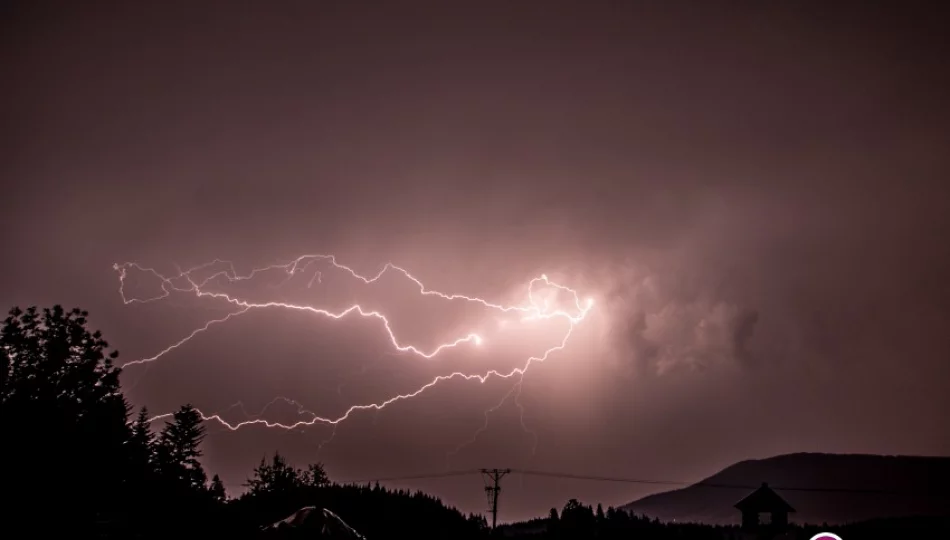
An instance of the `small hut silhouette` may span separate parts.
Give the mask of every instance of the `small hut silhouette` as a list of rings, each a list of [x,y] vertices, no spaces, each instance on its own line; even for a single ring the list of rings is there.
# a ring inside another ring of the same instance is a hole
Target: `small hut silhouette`
[[[788,525],[788,514],[796,511],[785,500],[769,487],[767,483],[763,483],[760,487],[734,505],[742,514],[742,529],[747,530],[754,530],[762,528],[783,528]]]

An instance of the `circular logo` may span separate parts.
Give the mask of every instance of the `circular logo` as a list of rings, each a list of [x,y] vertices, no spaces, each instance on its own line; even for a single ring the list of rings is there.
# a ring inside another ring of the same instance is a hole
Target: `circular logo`
[[[838,535],[830,533],[824,532],[814,536],[809,540],[843,540]]]

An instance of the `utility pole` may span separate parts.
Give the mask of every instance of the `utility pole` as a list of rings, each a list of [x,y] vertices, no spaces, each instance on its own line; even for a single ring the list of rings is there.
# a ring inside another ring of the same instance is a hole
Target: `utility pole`
[[[492,515],[492,530],[494,531],[497,522],[498,496],[501,490],[500,483],[501,478],[510,473],[511,469],[480,469],[486,480],[485,490],[488,497],[489,509]]]

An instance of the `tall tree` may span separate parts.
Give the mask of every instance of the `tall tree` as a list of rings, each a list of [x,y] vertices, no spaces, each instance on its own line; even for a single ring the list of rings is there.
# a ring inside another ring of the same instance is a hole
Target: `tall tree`
[[[213,477],[209,486],[209,491],[213,499],[218,502],[222,503],[227,501],[227,494],[222,482],[216,473]]]
[[[8,404],[45,400],[70,409],[81,417],[89,415],[95,406],[122,400],[119,384],[120,370],[112,364],[118,356],[117,350],[107,353],[108,345],[99,331],[90,333],[86,327],[88,313],[77,308],[67,312],[58,305],[40,312],[34,306],[24,311],[14,306],[9,313],[0,332],[0,345],[3,349],[6,367],[5,383],[0,391],[0,402]]]
[[[90,332],[87,327],[87,312],[76,309],[66,311],[60,305],[46,310],[12,308],[0,329],[0,430],[0,462],[11,464],[3,478],[4,491],[12,495],[2,508],[21,521],[35,521],[34,534],[67,522],[75,535],[93,529],[95,523],[114,519],[108,515],[121,507],[127,498],[122,493],[126,471],[123,454],[129,434],[127,423],[129,408],[119,389],[119,370],[113,364],[119,353],[111,351],[99,332]],[[58,507],[60,520],[40,519],[50,506]],[[71,501],[68,505],[57,504],[62,500]]]
[[[260,464],[253,471],[253,475],[245,484],[249,489],[249,494],[256,495],[271,493],[288,493],[296,491],[307,485],[307,473],[289,464],[284,457],[277,451],[272,458],[270,463],[267,463],[266,458],[262,458]],[[325,481],[326,476],[321,467],[319,469]]]
[[[205,435],[202,416],[191,404],[183,406],[173,414],[172,421],[167,423],[160,435],[158,442],[158,465],[163,476],[177,483],[194,491],[203,491],[208,478],[199,460],[202,455],[200,445]]]
[[[303,483],[309,487],[323,487],[329,485],[330,481],[322,463],[317,463],[313,464],[309,464],[307,469],[303,474]]]
[[[6,350],[0,350],[0,401],[1,403],[7,392],[7,382],[9,378],[12,363],[9,355]]]
[[[131,428],[131,433],[129,441],[129,446],[133,465],[145,468],[153,466],[156,438],[151,428],[151,424],[147,408],[142,406]]]
[[[588,505],[584,505],[575,499],[570,499],[565,505],[561,512],[559,529],[566,538],[588,538],[591,536],[596,524],[594,512],[592,508]]]
[[[126,464],[128,471],[126,478],[126,492],[131,501],[137,501],[135,505],[128,509],[128,518],[133,526],[146,524],[153,520],[153,512],[157,499],[163,495],[158,489],[155,456],[156,437],[151,428],[147,409],[143,406],[131,426],[129,438],[126,442]]]

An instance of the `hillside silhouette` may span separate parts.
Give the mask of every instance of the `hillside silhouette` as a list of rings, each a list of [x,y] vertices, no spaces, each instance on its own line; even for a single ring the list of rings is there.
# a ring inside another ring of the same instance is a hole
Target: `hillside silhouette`
[[[647,496],[623,506],[626,511],[658,518],[664,521],[686,521],[725,525],[739,523],[739,513],[732,505],[750,492],[749,487],[766,483],[797,510],[789,519],[797,523],[848,523],[873,519],[912,516],[950,516],[950,501],[946,493],[946,486],[950,480],[950,457],[891,456],[851,454],[796,453],[739,462],[689,487]]]

